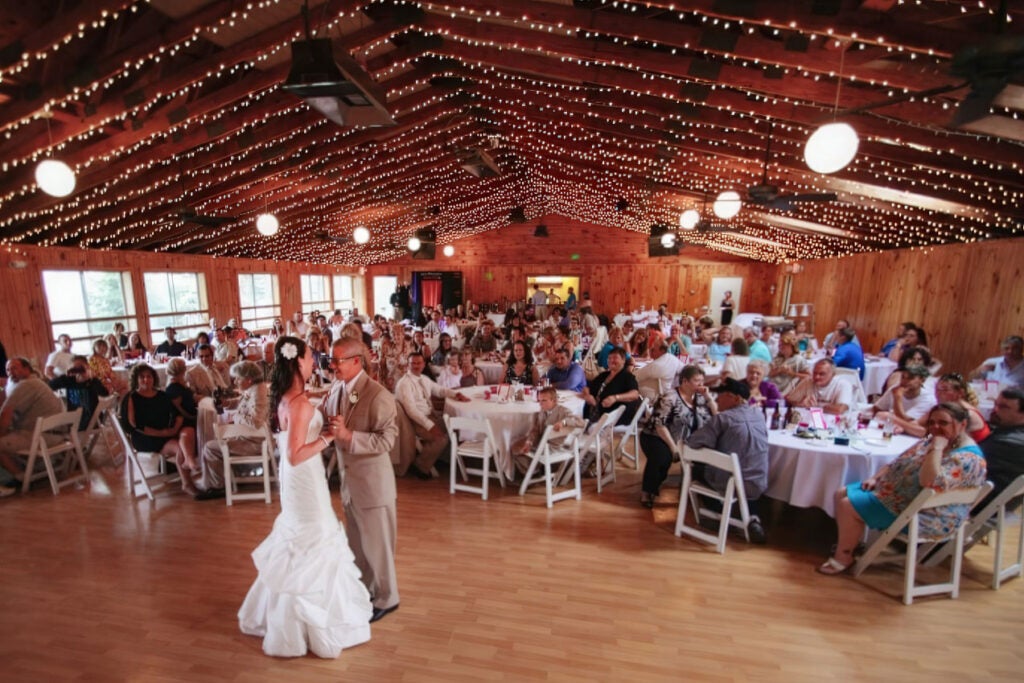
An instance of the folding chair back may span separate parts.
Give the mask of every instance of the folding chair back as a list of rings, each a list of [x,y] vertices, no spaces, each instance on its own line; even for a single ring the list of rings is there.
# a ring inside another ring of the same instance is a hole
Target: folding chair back
[[[88,471],[79,440],[78,427],[83,409],[79,408],[74,411],[61,413],[37,419],[29,449],[17,453],[28,457],[22,483],[22,492],[28,492],[32,481],[45,477],[49,480],[53,495],[57,495],[61,487],[82,480],[88,481]],[[43,459],[45,471],[36,473],[35,468],[36,459]],[[63,455],[63,459],[59,461],[60,478],[54,464],[54,458],[58,455]],[[79,474],[70,476],[76,464],[79,469]]]
[[[843,368],[835,367],[835,375],[839,380],[849,383],[853,389],[855,403],[867,403],[867,397],[857,370],[848,368]]]
[[[85,429],[79,432],[79,440],[83,445],[83,453],[88,459],[98,438],[102,436],[113,465],[117,466],[114,450],[108,438],[108,422],[112,419],[116,419],[116,407],[118,398],[116,394],[100,397]]]
[[[563,432],[556,432],[553,426],[549,426],[545,430],[540,441],[535,449],[519,490],[519,495],[524,495],[530,485],[541,482],[545,483],[546,503],[548,508],[552,507],[553,503],[571,497],[580,500],[582,496],[579,449],[579,440],[582,433],[582,428],[576,428],[566,434],[563,441],[559,443],[554,441],[563,436]],[[567,470],[572,472],[573,487],[568,490],[554,493],[553,489],[556,483],[561,481]],[[553,471],[552,465],[559,465],[558,471]],[[542,473],[536,474],[538,467]]]
[[[266,504],[271,503],[271,481],[276,478],[276,463],[273,457],[273,441],[268,427],[259,429],[239,424],[224,424],[216,423],[214,426],[215,440],[222,454],[226,505],[231,506],[235,500],[256,500],[263,499]],[[256,454],[231,453],[231,442],[239,439],[251,439],[259,441],[260,449]],[[257,466],[261,468],[260,475],[253,477],[237,477],[233,468],[240,465]],[[264,484],[262,492],[239,493],[238,483],[260,481]]]
[[[650,403],[647,398],[643,398],[629,425],[615,426],[613,432],[621,436],[618,448],[618,454],[623,457],[633,462],[635,470],[639,470],[639,456],[641,451],[640,447],[638,423],[646,413],[650,407]],[[626,452],[626,446],[631,440],[633,443],[632,453]]]
[[[177,474],[169,474],[165,472],[164,457],[161,453],[142,452],[159,459],[158,473],[148,475],[141,464],[140,455],[127,435],[120,420],[116,416],[111,422],[123,449],[125,461],[127,464],[129,485],[134,499],[144,495],[152,501],[155,500],[154,489],[159,489],[181,480]]]
[[[1024,567],[1024,521],[1020,525],[1018,538],[1016,562],[1004,568],[1002,566],[1003,551],[1007,534],[1006,518],[1008,505],[1016,499],[1024,499],[1024,475],[1020,475],[982,509],[975,512],[968,521],[964,530],[965,543],[971,544],[964,548],[965,552],[975,543],[993,532],[997,535],[994,550],[992,585],[993,590],[998,590],[1003,581],[1021,575]],[[923,562],[925,566],[937,566],[954,552],[953,544],[946,543]]]
[[[715,546],[720,555],[724,553],[729,526],[740,527],[749,543],[748,527],[750,519],[739,461],[735,453],[728,454],[709,448],[696,449],[683,444],[680,450],[677,444],[683,475],[675,531],[676,536],[687,535]],[[730,473],[725,492],[721,493],[702,482],[694,480],[693,465],[698,463]],[[720,520],[718,534],[714,535],[699,527],[701,515]],[[721,501],[722,507],[721,513],[702,507],[700,500],[701,496]],[[685,519],[688,505],[692,507],[697,527],[686,526]],[[740,520],[732,519],[733,504],[738,506]]]
[[[615,426],[626,408],[623,404],[619,407],[608,413],[603,414],[597,422],[590,426],[589,430],[580,437],[579,447],[581,464],[581,470],[586,471],[592,461],[594,462],[597,476],[597,492],[601,493],[603,486],[616,480],[613,435]],[[567,470],[564,475],[561,484],[565,484],[573,472]]]
[[[875,561],[904,563],[904,579],[903,602],[907,605],[912,604],[914,597],[947,593],[954,599],[958,597],[966,518],[950,536],[944,539],[919,539],[919,520],[921,511],[949,505],[972,505],[988,494],[992,485],[987,482],[983,487],[953,489],[941,493],[929,488],[923,489],[893,523],[876,538],[854,565],[853,575],[858,576]],[[942,541],[953,544],[953,559],[949,581],[940,583],[919,586],[915,585],[920,543],[933,544]],[[906,554],[882,554],[894,539],[903,540],[906,544]],[[909,530],[903,535],[903,529]]]
[[[498,453],[498,443],[493,434],[490,422],[486,419],[445,415],[444,420],[450,439],[450,494],[460,491],[482,494],[482,500],[487,500],[490,479],[496,479],[501,487],[505,487],[505,476],[497,459]],[[481,476],[480,486],[474,486],[468,483],[459,483],[458,476],[465,482],[469,481],[469,475]],[[470,467],[467,463],[468,459],[480,460],[479,467]],[[494,472],[490,471],[493,462]]]

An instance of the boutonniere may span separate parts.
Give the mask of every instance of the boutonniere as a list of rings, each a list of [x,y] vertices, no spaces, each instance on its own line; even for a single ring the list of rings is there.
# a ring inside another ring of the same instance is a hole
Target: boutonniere
[[[349,393],[348,398],[351,404],[355,405],[359,399],[359,395],[357,391],[353,391]]]

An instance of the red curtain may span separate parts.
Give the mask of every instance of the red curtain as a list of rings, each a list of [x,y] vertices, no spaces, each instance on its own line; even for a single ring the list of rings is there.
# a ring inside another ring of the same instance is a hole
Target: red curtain
[[[421,305],[435,307],[440,306],[442,299],[442,280],[421,280]]]

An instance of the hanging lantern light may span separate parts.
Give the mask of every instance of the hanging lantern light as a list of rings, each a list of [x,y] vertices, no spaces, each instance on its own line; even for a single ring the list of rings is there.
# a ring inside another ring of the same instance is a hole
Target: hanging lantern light
[[[414,236],[409,238],[407,245],[410,251],[415,252],[419,250],[422,245],[420,239]]]
[[[859,137],[855,130],[849,124],[842,122],[832,122],[824,125],[817,129],[807,140],[804,153],[806,163],[811,170],[824,174],[833,173],[846,167],[856,155],[859,145]]]
[[[737,215],[741,209],[742,203],[740,195],[735,191],[730,190],[720,193],[713,204],[713,213],[718,217],[722,219],[730,219]]]
[[[681,228],[685,230],[692,230],[698,225],[700,218],[700,213],[695,209],[690,208],[684,211],[680,216],[679,223]]]
[[[275,235],[279,229],[279,222],[274,214],[267,212],[259,215],[256,220],[256,225],[258,232],[262,235],[269,237]]]
[[[369,230],[363,226],[357,226],[352,232],[353,241],[357,244],[366,244],[370,239],[371,235]]]
[[[443,246],[443,252],[444,256],[448,257],[452,257],[455,252],[454,246],[450,244]]]
[[[76,183],[76,177],[72,169],[62,161],[54,159],[46,159],[39,162],[35,169],[35,178],[40,190],[54,197],[64,197],[69,195],[74,191]]]

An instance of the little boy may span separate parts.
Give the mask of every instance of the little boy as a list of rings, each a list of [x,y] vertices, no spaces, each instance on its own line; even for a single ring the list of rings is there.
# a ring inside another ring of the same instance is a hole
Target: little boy
[[[585,419],[579,416],[573,415],[569,409],[559,404],[557,390],[553,387],[545,387],[538,392],[538,397],[541,410],[533,415],[530,432],[526,437],[513,444],[512,451],[515,457],[516,468],[521,472],[525,472],[531,460],[530,455],[540,440],[546,428],[551,425],[556,432],[565,432],[561,436],[551,439],[549,443],[558,443],[562,441],[571,429],[578,427],[583,427],[587,424]]]

